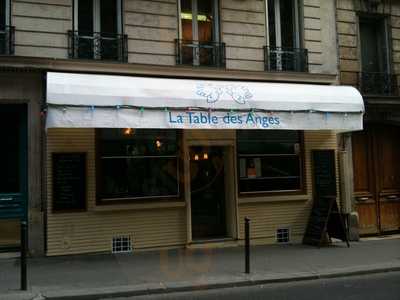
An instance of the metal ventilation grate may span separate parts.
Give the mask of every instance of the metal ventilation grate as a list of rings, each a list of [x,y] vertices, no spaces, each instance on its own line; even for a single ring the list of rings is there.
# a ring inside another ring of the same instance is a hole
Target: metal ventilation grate
[[[290,232],[289,228],[278,228],[276,232],[276,239],[277,243],[289,243],[290,241]]]
[[[129,236],[116,236],[112,238],[112,253],[128,253],[132,252],[132,244],[131,237]]]

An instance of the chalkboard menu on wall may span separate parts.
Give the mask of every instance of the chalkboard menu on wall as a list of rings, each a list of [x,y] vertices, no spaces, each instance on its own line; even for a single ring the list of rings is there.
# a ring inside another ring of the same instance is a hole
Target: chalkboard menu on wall
[[[81,210],[86,208],[86,153],[53,153],[52,159],[53,167],[53,210],[56,211]]]
[[[336,181],[335,158],[335,150],[313,150],[312,153],[313,170],[314,188],[315,197],[317,198],[323,196],[337,196],[336,185]]]

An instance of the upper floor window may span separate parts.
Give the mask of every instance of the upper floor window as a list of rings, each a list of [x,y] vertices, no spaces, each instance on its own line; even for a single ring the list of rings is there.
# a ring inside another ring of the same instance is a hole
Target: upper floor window
[[[287,71],[308,71],[308,57],[306,49],[301,49],[300,46],[299,4],[298,0],[267,0],[268,20],[268,46],[266,50],[266,67],[268,70]]]
[[[186,64],[198,66],[215,66],[220,67],[224,66],[225,60],[225,52],[224,45],[220,43],[219,32],[218,0],[180,0],[180,38],[177,42],[177,64]]]
[[[70,33],[70,57],[77,58],[111,60],[126,61],[127,49],[126,45],[127,41],[125,36],[122,33],[122,5],[121,0],[74,0],[74,31]]]
[[[13,54],[14,50],[14,28],[10,26],[10,0],[0,0],[0,55],[6,55]]]
[[[389,42],[387,25],[385,17],[373,15],[374,16],[365,15],[359,17],[359,23],[361,50],[361,63],[360,86],[362,93],[366,94],[370,94],[383,95],[381,94],[391,95],[397,93],[397,83],[396,76],[391,74],[390,65],[390,51],[388,46]]]

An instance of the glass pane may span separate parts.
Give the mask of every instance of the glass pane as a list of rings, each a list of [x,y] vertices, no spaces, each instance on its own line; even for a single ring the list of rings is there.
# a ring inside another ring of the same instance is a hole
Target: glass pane
[[[280,17],[281,21],[282,47],[295,48],[295,20],[294,13],[295,15],[294,2],[296,0],[280,0]]]
[[[112,34],[113,37],[117,32],[118,34],[118,22],[117,1],[115,0],[101,0],[100,5],[100,30],[103,34],[101,35],[108,34]]]
[[[0,55],[6,54],[8,51],[8,40],[7,35],[3,30],[3,33],[0,29]]]
[[[178,159],[174,157],[172,158],[128,158],[102,159],[102,164],[101,168],[103,176],[102,191],[102,197],[107,198],[145,197],[168,196],[173,196],[178,195],[178,177],[177,173],[178,167]]]
[[[19,156],[20,152],[20,117],[18,111],[5,109],[0,109],[0,135],[2,139],[0,150],[0,193],[15,193],[20,192],[20,181],[19,183],[20,160]]]
[[[268,0],[268,13],[269,39],[269,44],[271,47],[275,47],[276,45],[276,39],[275,20],[275,4],[274,6],[275,0]]]
[[[80,35],[83,34],[89,34],[93,33],[93,0],[79,0],[78,3],[78,30]]]
[[[291,178],[287,179],[285,178],[275,178],[265,179],[261,178],[259,179],[245,180],[241,179],[239,182],[239,189],[241,193],[256,192],[282,191],[289,191],[300,190],[301,186],[300,178]]]
[[[193,16],[192,13],[192,0],[181,0],[181,14],[182,34],[182,39],[185,40],[193,40],[192,23]]]
[[[198,13],[197,17],[198,27],[198,36],[197,40],[204,42],[214,41],[213,40],[213,34],[214,36],[213,27],[213,18],[214,20],[213,4],[214,0],[201,0],[197,2],[198,4]]]
[[[298,131],[280,130],[238,130],[237,133],[238,153],[241,154],[297,154],[299,150],[300,140],[300,135]]]
[[[177,132],[174,130],[130,129],[99,129],[101,141],[100,150],[102,156],[143,156],[176,155],[178,150],[177,141]]]
[[[0,0],[0,30],[4,30],[4,29],[6,25],[6,1],[8,0]]]
[[[260,157],[255,156],[251,157],[239,158],[240,172],[240,178],[245,178],[249,179],[256,178],[268,178],[273,177],[275,178],[280,177],[282,178],[295,177],[299,176],[300,172],[300,161],[298,156],[276,156]]]

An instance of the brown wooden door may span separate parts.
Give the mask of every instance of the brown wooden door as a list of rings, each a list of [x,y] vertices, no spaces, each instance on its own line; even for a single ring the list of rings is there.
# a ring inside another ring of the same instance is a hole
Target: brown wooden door
[[[352,138],[353,142],[354,186],[354,192],[356,203],[356,209],[359,215],[359,226],[360,234],[373,234],[386,232],[400,229],[400,169],[398,165],[398,161],[400,152],[400,131],[399,127],[388,125],[374,125],[372,126],[367,126],[364,131],[354,133]]]
[[[359,228],[360,234],[368,234],[379,233],[378,225],[377,202],[374,183],[374,169],[371,133],[367,128],[364,131],[356,132],[352,135],[354,179],[354,192],[356,203],[356,209],[359,215]]]
[[[377,181],[378,192],[377,196],[379,200],[379,223],[381,232],[386,232],[400,229],[400,147],[400,128],[395,126],[380,126],[375,128],[377,155],[376,160],[378,172]]]

